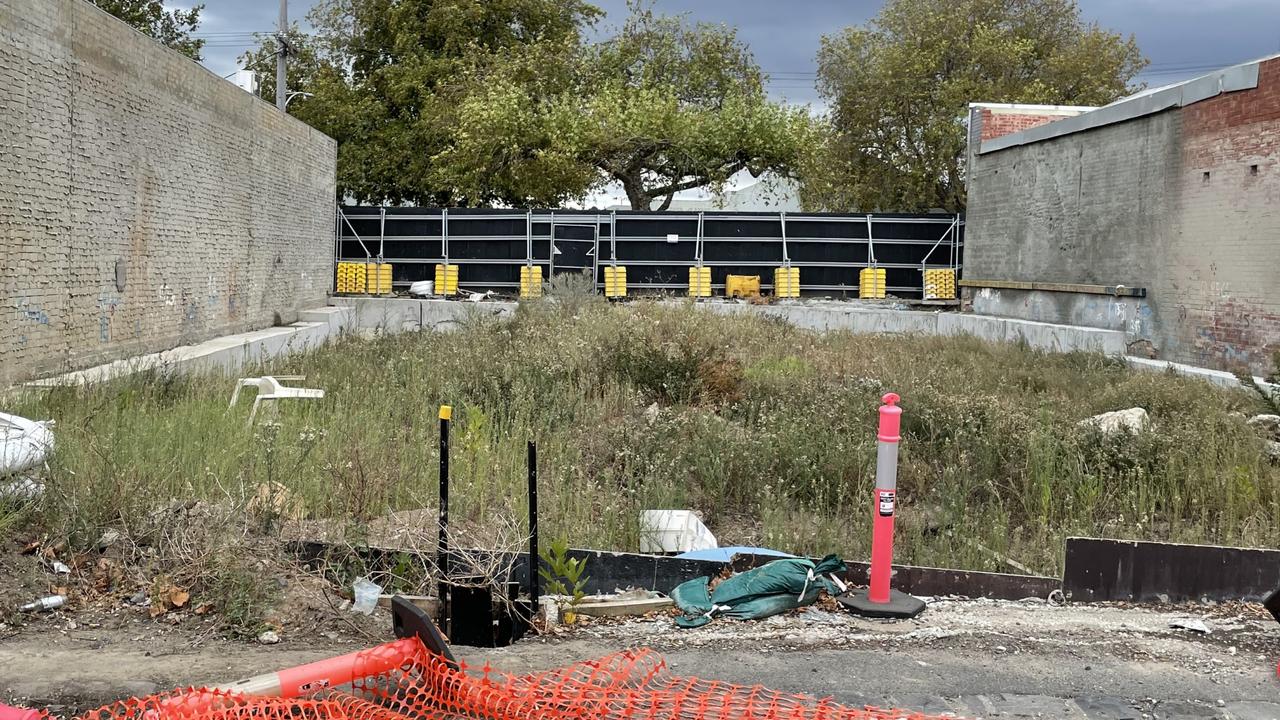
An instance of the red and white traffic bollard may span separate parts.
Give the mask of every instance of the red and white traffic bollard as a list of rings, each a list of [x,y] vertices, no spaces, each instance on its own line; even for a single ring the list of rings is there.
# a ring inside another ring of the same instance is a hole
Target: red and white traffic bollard
[[[896,393],[887,393],[882,398],[883,404],[879,409],[877,461],[873,502],[873,534],[869,589],[865,591],[856,591],[840,598],[840,602],[856,613],[869,617],[900,618],[913,618],[925,609],[924,602],[910,595],[891,589],[894,523],[897,502],[896,481],[901,414],[903,410],[896,405],[900,398]]]

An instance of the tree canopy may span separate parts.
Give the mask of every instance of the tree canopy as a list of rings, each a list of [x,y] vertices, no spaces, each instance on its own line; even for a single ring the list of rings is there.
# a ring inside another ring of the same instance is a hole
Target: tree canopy
[[[190,37],[198,26],[203,4],[199,4],[189,10],[173,9],[168,11],[160,0],[91,0],[94,4],[145,34],[197,61],[201,59],[201,53],[205,40]]]
[[[801,196],[805,205],[832,210],[962,210],[965,203],[963,156],[966,142],[964,122],[968,103],[977,101],[1101,106],[1131,92],[1130,82],[1147,64],[1132,36],[1126,38],[1083,21],[1076,0],[889,0],[878,16],[865,27],[853,27],[823,38],[818,55],[818,90],[829,106],[828,130],[807,156],[802,173]]]
[[[601,14],[585,2],[553,0],[326,0],[309,17],[318,34],[293,41],[299,53],[290,71],[290,86],[315,95],[290,107],[296,115],[339,140],[339,191],[361,201],[459,205],[559,205],[614,180],[622,184],[634,207],[667,206],[674,193],[684,189],[722,184],[737,172],[790,171],[809,131],[808,112],[769,102],[764,91],[762,73],[744,44],[728,28],[657,15],[636,3],[622,28],[601,42],[588,42],[584,35]],[[262,64],[275,50],[269,40],[243,61]],[[268,96],[274,91],[269,82],[261,90]]]

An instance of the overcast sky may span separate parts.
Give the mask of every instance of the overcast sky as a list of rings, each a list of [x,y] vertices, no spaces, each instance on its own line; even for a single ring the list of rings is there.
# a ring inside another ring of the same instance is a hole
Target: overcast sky
[[[1280,0],[1079,0],[1085,18],[1120,32],[1134,35],[1152,65],[1141,78],[1153,87],[1193,76],[1218,68],[1280,51]],[[763,69],[770,74],[772,95],[798,102],[814,102],[817,98],[813,85],[815,68],[814,57],[821,35],[867,21],[882,5],[878,0],[656,0],[657,10],[668,13],[688,13],[695,19],[736,26]],[[251,33],[272,30],[278,14],[278,4],[269,0],[206,0],[199,35],[206,38],[205,65],[223,77],[236,71],[236,58],[253,44]],[[606,24],[618,23],[625,12],[625,0],[594,0],[610,14]],[[290,0],[290,19],[302,19],[311,6],[311,0]]]

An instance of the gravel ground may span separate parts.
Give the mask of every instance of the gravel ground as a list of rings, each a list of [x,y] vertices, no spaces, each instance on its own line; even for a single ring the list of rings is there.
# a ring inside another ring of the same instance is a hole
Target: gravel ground
[[[666,614],[630,620],[594,621],[499,649],[458,648],[463,659],[514,673],[545,669],[631,647],[648,646],[664,653],[673,672],[823,696],[854,705],[872,704],[973,717],[1151,718],[1216,717],[1245,720],[1280,719],[1280,686],[1275,665],[1280,656],[1280,627],[1257,605],[1235,604],[1186,607],[1142,607],[941,599],[913,621],[872,621],[817,608],[756,622],[717,621],[698,630],[677,630]],[[180,627],[140,632],[136,624],[116,628],[66,627],[51,619],[40,632],[25,632],[0,643],[0,690],[12,700],[65,712],[86,708],[119,697],[182,685],[221,682],[349,651],[370,642],[362,637],[284,635],[283,643],[267,647],[218,639]],[[1210,633],[1170,626],[1180,620],[1203,620]]]

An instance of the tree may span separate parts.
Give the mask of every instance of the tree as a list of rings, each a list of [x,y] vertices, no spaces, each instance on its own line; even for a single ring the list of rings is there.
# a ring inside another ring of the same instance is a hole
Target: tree
[[[198,27],[203,3],[185,11],[180,9],[166,10],[161,0],[91,0],[95,5],[129,24],[144,34],[199,62],[205,41],[190,36]]]
[[[1132,36],[1125,38],[1082,20],[1076,0],[890,0],[868,27],[854,27],[823,38],[818,57],[818,90],[830,106],[829,127],[803,165],[801,196],[806,205],[831,210],[962,210],[965,203],[962,159],[966,139],[964,121],[970,101],[1086,105],[1104,105],[1132,91],[1128,84],[1147,63]]]
[[[491,193],[480,196],[460,194],[456,188],[440,182],[431,159],[446,148],[455,137],[461,100],[474,89],[471,82],[483,69],[532,44],[573,42],[600,11],[580,0],[322,0],[307,17],[316,30],[314,38],[294,38],[300,55],[291,58],[290,87],[314,95],[290,104],[290,112],[339,141],[338,182],[340,194],[358,201],[447,205],[478,205],[494,200]],[[245,64],[274,60],[274,39],[264,38],[259,47],[241,58]],[[273,79],[266,81],[259,92],[274,93]]]
[[[808,135],[808,111],[770,102],[764,90],[763,75],[747,48],[729,28],[653,14],[646,6],[632,2],[628,19],[615,36],[594,45],[546,45],[528,48],[480,76],[462,105],[460,130],[446,151],[435,157],[437,167],[465,194],[478,197],[486,189],[515,205],[548,204],[580,195],[611,180],[621,184],[633,208],[667,209],[677,191],[701,187],[718,188],[740,171],[789,173]]]
[[[731,29],[657,16],[637,5],[617,35],[592,45],[583,36],[600,12],[583,2],[546,0],[324,0],[308,17],[317,34],[291,37],[290,87],[315,94],[292,104],[289,111],[339,141],[338,175],[340,192],[361,201],[451,205],[556,206],[615,179],[623,185],[634,207],[667,206],[678,190],[722,184],[739,170],[789,172],[809,127],[807,112],[768,102],[758,66]],[[259,48],[241,58],[247,66],[261,66],[268,75],[260,90],[268,100],[273,96],[274,39],[264,38]]]

